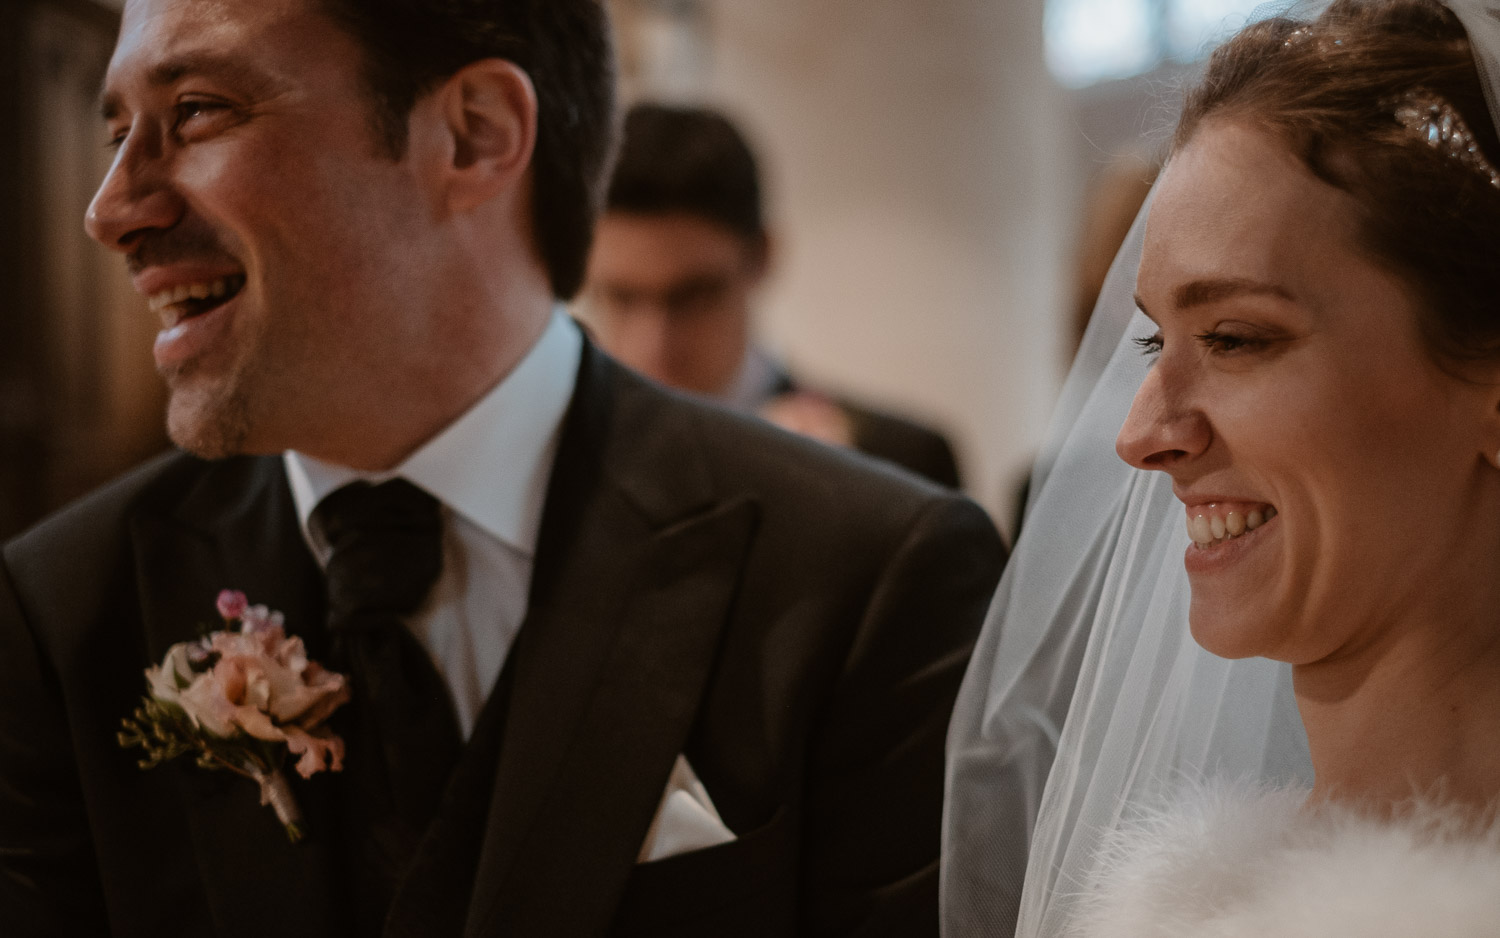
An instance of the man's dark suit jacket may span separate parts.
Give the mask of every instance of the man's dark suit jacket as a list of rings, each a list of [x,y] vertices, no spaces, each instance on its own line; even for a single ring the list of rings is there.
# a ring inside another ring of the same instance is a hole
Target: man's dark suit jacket
[[[544,512],[527,622],[392,909],[386,935],[469,936],[935,934],[943,740],[951,703],[1004,556],[990,521],[969,501],[873,464],[692,403],[646,384],[589,347],[565,424]],[[348,934],[354,915],[341,895],[339,774],[293,781],[311,833],[293,847],[248,780],[179,762],[142,772],[114,734],[144,692],[143,669],[214,618],[214,596],[228,586],[281,610],[316,658],[323,646],[323,578],[302,539],[279,458],[240,458],[211,463],[176,454],[139,469],[6,546],[0,578],[0,934],[24,936],[330,936]],[[736,841],[638,866],[635,860],[678,753],[686,754]]]

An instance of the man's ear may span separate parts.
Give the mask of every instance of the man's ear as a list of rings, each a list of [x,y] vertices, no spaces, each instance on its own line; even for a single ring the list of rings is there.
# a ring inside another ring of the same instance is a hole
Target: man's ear
[[[500,193],[519,185],[529,170],[536,139],[538,110],[536,91],[527,73],[512,63],[501,59],[491,58],[472,62],[451,75],[433,94],[446,139],[441,185],[448,209],[458,213],[470,211]]]

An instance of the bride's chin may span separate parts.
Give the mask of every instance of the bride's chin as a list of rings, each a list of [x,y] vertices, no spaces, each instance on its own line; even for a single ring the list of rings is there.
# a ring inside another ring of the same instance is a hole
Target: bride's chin
[[[1240,659],[1254,657],[1273,657],[1270,653],[1275,644],[1275,637],[1267,624],[1269,617],[1264,610],[1258,611],[1244,608],[1226,609],[1224,605],[1210,600],[1200,600],[1195,593],[1190,606],[1189,617],[1190,632],[1195,642],[1213,655],[1228,659]]]

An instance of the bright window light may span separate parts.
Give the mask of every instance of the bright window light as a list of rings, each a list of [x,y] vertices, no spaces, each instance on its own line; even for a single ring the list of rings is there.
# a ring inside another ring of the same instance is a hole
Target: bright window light
[[[1257,7],[1267,6],[1263,0],[1046,0],[1045,26],[1047,58],[1050,70],[1066,86],[1081,87],[1105,80],[1123,78],[1149,71],[1163,60],[1193,61],[1206,55],[1219,42],[1248,22]]]
[[[1245,25],[1256,7],[1263,5],[1261,0],[1169,0],[1167,39],[1169,44],[1168,55],[1178,60],[1191,61],[1205,57],[1217,45]]]
[[[1046,48],[1049,67],[1057,78],[1066,85],[1081,87],[1101,80],[1124,77],[1149,70],[1157,63],[1160,52],[1151,32],[1154,0],[1047,0],[1045,21]]]

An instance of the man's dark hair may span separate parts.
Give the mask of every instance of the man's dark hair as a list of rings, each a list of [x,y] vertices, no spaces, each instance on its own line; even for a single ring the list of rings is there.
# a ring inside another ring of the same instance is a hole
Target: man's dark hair
[[[410,112],[415,102],[465,65],[488,57],[508,60],[527,73],[535,87],[539,106],[537,139],[532,163],[533,185],[532,213],[534,236],[555,295],[570,299],[581,286],[599,207],[603,180],[614,141],[614,68],[607,15],[602,0],[321,0],[324,9],[362,44],[365,56],[365,79],[373,95],[375,127],[383,146],[395,160],[404,155]]]
[[[608,189],[606,204],[607,210],[644,214],[688,213],[723,225],[742,235],[756,239],[764,235],[760,182],[754,156],[742,135],[725,116],[705,109],[639,103],[627,113],[619,157]]]

